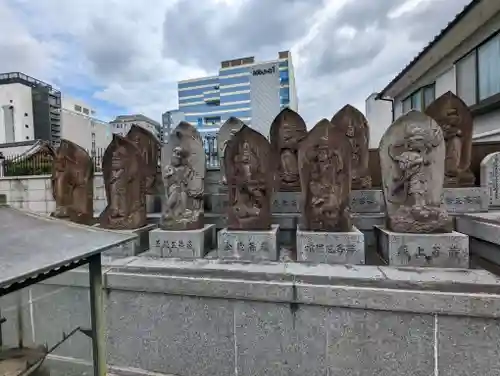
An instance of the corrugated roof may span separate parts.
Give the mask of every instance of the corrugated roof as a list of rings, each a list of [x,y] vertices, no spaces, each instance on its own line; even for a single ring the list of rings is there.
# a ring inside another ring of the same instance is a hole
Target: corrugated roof
[[[439,34],[436,35],[432,41],[428,43],[426,47],[407,64],[399,74],[377,95],[376,99],[379,99],[383,97],[386,91],[387,91],[398,81],[437,43],[459,22],[477,5],[483,0],[472,0],[469,4],[465,6],[461,12],[457,14],[455,18],[450,22],[448,23],[446,27],[441,30]]]

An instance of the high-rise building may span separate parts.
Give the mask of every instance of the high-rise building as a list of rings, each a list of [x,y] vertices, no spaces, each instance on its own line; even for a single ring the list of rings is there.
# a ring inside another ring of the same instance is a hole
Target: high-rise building
[[[256,62],[254,57],[247,57],[222,62],[219,69],[219,75],[187,80],[178,82],[179,110],[184,113],[186,121],[196,126],[202,134],[215,134],[223,123],[231,116],[237,117],[267,137],[272,120],[285,106],[297,111],[298,103],[292,59],[289,51],[279,52],[277,60],[265,62]]]
[[[172,129],[173,129],[181,122],[185,120],[185,115],[181,110],[176,109],[174,110],[169,110],[162,114],[162,122],[161,141],[164,142],[170,133]]]
[[[33,140],[45,140],[57,145],[61,137],[61,92],[55,89],[51,85],[19,72],[0,74],[0,143],[6,143],[23,142]]]
[[[136,114],[132,115],[123,115],[117,116],[114,120],[110,122],[111,128],[112,133],[119,134],[123,136],[127,134],[130,129],[132,125],[140,126],[146,129],[160,139],[161,135],[161,124],[141,114]]]

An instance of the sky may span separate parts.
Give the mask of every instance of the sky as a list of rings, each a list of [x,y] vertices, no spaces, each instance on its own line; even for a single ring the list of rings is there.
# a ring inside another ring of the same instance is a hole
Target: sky
[[[66,94],[81,99],[97,111],[97,117],[108,121],[121,114],[142,113],[160,122],[163,111],[177,108],[177,81],[216,74],[221,61],[246,56],[255,56],[257,61],[276,59],[278,51],[291,50],[294,64],[299,101],[299,112],[310,127],[323,118],[331,118],[334,113],[348,103],[365,112],[365,98],[382,88],[410,62],[470,0],[147,0],[0,0],[0,72],[19,71],[52,84]]]

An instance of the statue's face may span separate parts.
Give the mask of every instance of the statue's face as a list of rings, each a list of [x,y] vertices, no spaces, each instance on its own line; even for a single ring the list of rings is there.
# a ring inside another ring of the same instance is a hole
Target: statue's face
[[[317,157],[318,161],[323,162],[327,161],[329,157],[328,152],[326,149],[320,149]]]
[[[250,159],[251,154],[250,150],[250,146],[248,142],[244,142],[242,148],[242,157],[243,161],[248,162]]]
[[[354,137],[355,135],[355,130],[354,126],[350,125],[347,127],[346,134],[349,137]]]
[[[172,163],[174,163],[176,165],[180,164],[182,160],[182,148],[180,147],[176,147],[173,149],[172,156]]]
[[[411,150],[423,150],[425,147],[425,140],[423,136],[419,135],[414,135],[408,138],[408,146],[410,149]]]
[[[124,167],[125,166],[126,154],[127,156],[125,147],[121,146],[115,151],[115,152],[112,157],[112,165],[113,169],[120,169]]]

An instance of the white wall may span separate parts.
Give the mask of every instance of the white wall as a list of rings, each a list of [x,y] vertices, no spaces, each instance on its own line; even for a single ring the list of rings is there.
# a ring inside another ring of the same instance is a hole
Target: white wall
[[[10,84],[0,85],[0,143],[25,141],[34,139],[33,115],[32,96],[31,88],[22,84],[16,83]],[[7,136],[8,132],[6,132],[4,120],[3,106],[13,106],[14,120],[14,140]]]
[[[378,148],[381,138],[386,130],[392,123],[392,101],[375,100],[377,93],[373,93],[365,100],[365,112],[370,131],[370,139],[369,148]]]
[[[250,127],[259,132],[267,138],[269,135],[270,126],[275,117],[279,114],[281,108],[280,99],[280,74],[278,61],[269,63],[256,64],[251,67],[250,72],[250,86],[251,116],[252,118]],[[264,74],[257,74],[260,70]]]
[[[82,114],[76,112],[63,109],[61,112],[62,118],[62,122],[61,137],[73,142],[74,142],[89,151],[92,150],[93,133],[95,136],[95,149],[106,148],[111,140],[111,134],[109,125],[106,123]]]
[[[110,122],[111,130],[112,133],[119,134],[125,136],[128,132],[133,124],[137,125],[146,129],[157,137],[159,138],[160,136],[158,131],[154,125],[146,121],[142,120],[129,120],[123,121]]]
[[[79,99],[74,98],[67,95],[63,94],[61,101],[61,105],[62,109],[64,109],[75,112],[83,114],[87,116],[95,116],[96,111],[90,107],[90,105]]]
[[[291,54],[289,54],[288,66],[289,82],[290,100],[289,107],[293,110],[297,112],[299,111],[298,106],[298,100],[296,84],[295,79],[295,74]]]
[[[450,91],[456,94],[456,82],[455,67],[453,66],[448,70],[443,73],[436,78],[435,85],[435,97],[437,98],[446,92]]]
[[[394,97],[395,103],[395,113],[396,117],[401,115],[402,106],[401,101],[418,89],[422,87],[433,83],[439,80],[439,92],[443,93],[449,90],[456,92],[456,80],[451,79],[450,69],[453,69],[453,76],[455,75],[454,70],[454,63],[464,56],[474,48],[500,29],[500,12],[494,16],[486,23],[479,28],[471,35],[463,41],[457,41],[457,47],[449,54],[428,70],[424,75],[419,78],[404,90]]]

